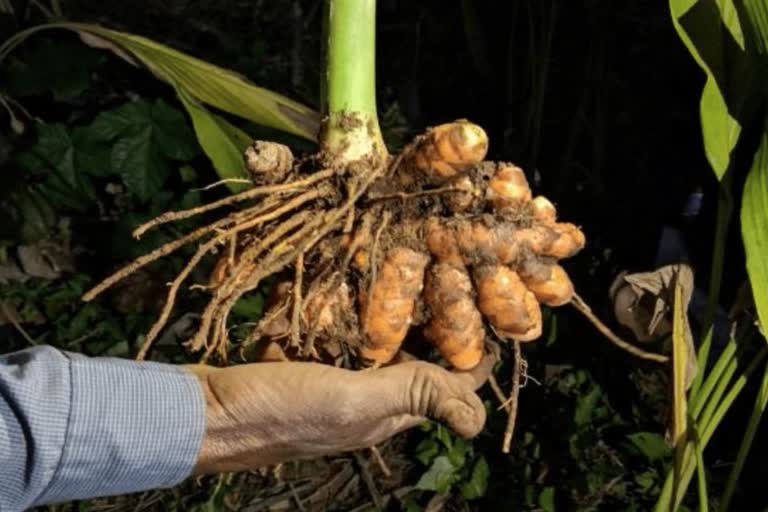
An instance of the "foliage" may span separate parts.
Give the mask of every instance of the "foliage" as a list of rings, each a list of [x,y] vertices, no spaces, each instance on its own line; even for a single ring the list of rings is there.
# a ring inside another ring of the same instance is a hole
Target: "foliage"
[[[314,140],[319,128],[318,115],[310,109],[294,101],[266,89],[252,85],[238,74],[184,54],[149,39],[92,25],[73,23],[57,23],[30,28],[16,34],[0,47],[0,60],[32,34],[48,29],[61,28],[76,31],[85,43],[96,48],[108,49],[131,64],[145,66],[157,77],[173,86],[190,116],[199,141],[222,179],[244,177],[241,153],[251,140],[244,132],[221,116],[206,109],[205,104],[263,125]],[[137,159],[151,162],[147,154],[152,133],[145,131],[136,140],[128,141],[116,151],[122,153],[125,160]],[[81,74],[66,69],[56,75],[73,74],[62,77],[70,87],[85,87],[86,79]],[[17,81],[35,82],[34,73],[47,67],[32,65],[26,67],[28,73],[20,73]],[[32,56],[38,60],[51,56],[44,46],[41,54]],[[154,169],[148,168],[142,184],[152,178]],[[58,85],[54,83],[54,92],[62,94]],[[232,190],[240,190],[237,186],[230,184]],[[31,86],[31,92],[35,92],[37,86]],[[65,89],[64,93],[71,93],[75,91]]]
[[[45,324],[45,329],[32,329],[41,333],[33,337],[36,344],[50,344],[66,350],[101,356],[129,357],[131,352],[131,344],[147,325],[146,319],[139,315],[117,315],[111,309],[100,304],[84,304],[78,299],[92,281],[92,277],[81,273],[71,275],[61,281],[54,281],[37,279],[21,284],[4,285],[0,291],[0,302],[16,314],[19,322],[25,324]]]
[[[764,178],[768,170],[768,117],[760,119],[768,94],[762,85],[768,76],[768,7],[762,0],[748,0],[741,2],[730,0],[718,2],[711,0],[669,0],[674,27],[694,58],[708,76],[701,99],[700,112],[705,151],[715,174],[721,181],[733,164],[732,154],[739,140],[744,127],[756,122],[764,135],[754,156],[751,170],[745,186],[742,208],[742,232],[747,254],[747,266],[759,315],[763,324],[768,323],[768,263],[764,256],[768,243],[764,236],[764,227],[768,217],[768,208],[764,202],[768,194],[768,179]]]
[[[764,326],[768,320],[768,265],[765,258],[768,242],[765,238],[765,225],[768,220],[768,180],[764,179],[768,171],[768,118],[764,119],[767,94],[760,86],[768,68],[768,5],[759,1],[712,1],[670,0],[672,21],[680,37],[707,77],[700,103],[700,115],[705,152],[723,190],[720,208],[709,299],[710,312],[699,354],[699,368],[705,369],[712,340],[712,315],[719,300],[721,274],[725,268],[723,258],[730,208],[732,175],[743,167],[734,154],[737,143],[746,144],[741,136],[746,129],[755,126],[760,135],[744,187],[741,214],[741,229],[746,252],[746,265],[759,321]],[[698,475],[698,497],[700,510],[709,509],[703,451],[727,411],[731,409],[747,378],[762,363],[762,353],[736,379],[732,379],[737,367],[736,344],[745,351],[747,333],[742,328],[741,335],[730,341],[731,350],[724,350],[718,361],[707,373],[701,372],[687,399],[695,406],[688,420],[687,439],[681,438],[677,444],[675,468],[670,472],[656,507],[660,511],[676,509],[683,500],[695,467]],[[759,421],[766,404],[762,389],[757,398],[738,455],[722,496],[719,510],[727,510]]]
[[[443,426],[432,422],[422,424],[421,430],[424,436],[414,450],[414,456],[426,469],[415,485],[416,490],[430,491],[447,496],[456,490],[465,500],[475,500],[484,496],[487,492],[490,469],[484,455],[476,453],[472,442],[457,437]],[[410,507],[414,510],[418,508],[414,501]]]
[[[93,178],[118,176],[130,192],[142,201],[148,201],[164,188],[175,162],[188,162],[198,154],[199,148],[181,112],[161,100],[153,102],[141,99],[101,113],[89,125],[70,127],[60,124],[37,124],[37,143],[17,157],[17,161],[25,171],[44,180],[43,188],[46,196],[53,198],[63,207],[81,210],[90,201],[95,199]]]

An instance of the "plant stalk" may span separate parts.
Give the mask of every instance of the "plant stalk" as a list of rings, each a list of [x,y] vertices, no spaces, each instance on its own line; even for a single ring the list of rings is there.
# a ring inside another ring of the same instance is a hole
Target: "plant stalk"
[[[327,37],[325,98],[327,119],[320,135],[320,142],[329,164],[335,167],[345,166],[352,162],[365,159],[380,163],[387,155],[377,118],[375,79],[375,28],[376,0],[326,0],[326,25]]]
[[[766,365],[763,376],[760,389],[756,397],[752,413],[749,419],[737,456],[736,461],[729,475],[719,508],[719,512],[727,512],[729,506],[745,463],[750,451],[752,443],[763,414],[768,403],[768,365]]]
[[[697,401],[697,395],[706,371],[712,342],[714,337],[714,318],[719,302],[722,276],[724,265],[726,245],[731,217],[733,210],[733,200],[731,194],[731,174],[729,168],[722,179],[719,190],[716,227],[710,276],[708,300],[702,330],[706,335],[698,351],[698,372],[691,386],[688,397],[693,401]]]

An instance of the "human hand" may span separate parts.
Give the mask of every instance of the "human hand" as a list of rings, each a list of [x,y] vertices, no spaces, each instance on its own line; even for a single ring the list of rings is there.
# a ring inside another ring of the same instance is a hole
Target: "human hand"
[[[457,434],[467,438],[477,435],[485,423],[485,410],[475,391],[487,380],[497,356],[489,353],[472,372],[450,372],[436,365],[420,361],[408,362],[374,370],[352,371],[315,363],[289,362],[259,363],[224,368],[196,365],[187,366],[200,380],[206,400],[207,428],[194,473],[199,474],[247,470],[291,460],[308,458],[369,447],[430,418],[446,422]]]

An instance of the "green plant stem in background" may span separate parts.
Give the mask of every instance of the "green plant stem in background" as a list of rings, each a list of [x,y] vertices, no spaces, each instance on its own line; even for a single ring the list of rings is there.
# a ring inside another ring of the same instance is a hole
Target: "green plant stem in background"
[[[717,380],[716,385],[705,403],[702,400],[703,409],[698,411],[695,417],[699,422],[704,418],[710,418],[718,406],[732,378],[738,367],[738,357],[732,357],[725,366],[719,375],[712,375]]]
[[[737,456],[736,461],[729,475],[720,505],[719,512],[726,512],[728,508],[736,487],[736,484],[743,468],[758,426],[759,426],[763,413],[768,402],[768,365],[765,366],[761,386],[756,398],[751,415],[746,428]]]
[[[707,375],[703,382],[700,389],[690,400],[690,410],[692,418],[698,418],[713,390],[716,384],[720,381],[720,377],[733,360],[736,353],[737,343],[732,338],[727,344],[712,369]],[[712,334],[711,328],[706,338],[711,338]]]
[[[747,368],[734,382],[731,388],[722,400],[716,410],[710,418],[703,414],[700,423],[703,426],[702,431],[702,443],[705,447],[723,418],[733,403],[745,386],[748,379],[765,359],[768,354],[768,346],[764,346],[751,362]]]
[[[326,10],[327,46],[326,67],[327,123],[321,133],[321,146],[330,157],[330,163],[336,167],[368,156],[383,158],[386,152],[377,117],[375,81],[375,28],[376,0],[327,0]]]
[[[720,194],[718,200],[715,240],[712,256],[712,263],[710,276],[708,301],[702,331],[707,333],[702,344],[699,348],[697,362],[698,372],[691,386],[689,397],[690,402],[705,401],[698,399],[697,395],[706,371],[713,334],[713,324],[715,313],[719,304],[720,292],[728,231],[733,210],[733,201],[731,195],[731,173],[726,171],[723,177],[719,188]]]
[[[746,369],[733,383],[728,393],[719,402],[715,411],[708,417],[706,409],[697,423],[701,434],[700,441],[700,450],[703,451],[725,415],[741,392],[750,376],[764,361],[768,353],[768,346],[764,346],[754,358]],[[695,453],[690,442],[685,453],[682,474],[678,482],[674,481],[673,471],[669,471],[660,496],[654,509],[657,512],[666,512],[677,509],[686,493],[696,466]],[[673,488],[676,488],[674,493],[675,499],[673,500]]]
[[[699,508],[700,512],[708,512],[709,508],[709,500],[707,491],[706,474],[706,470],[703,458],[703,449],[699,435],[698,426],[693,418],[689,416],[689,426],[693,443],[692,447],[694,451],[696,459],[697,479],[697,486],[699,501]]]

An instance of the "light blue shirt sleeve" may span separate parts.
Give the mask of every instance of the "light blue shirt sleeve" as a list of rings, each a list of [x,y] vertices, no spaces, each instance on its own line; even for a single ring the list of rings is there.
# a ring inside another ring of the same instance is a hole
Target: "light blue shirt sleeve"
[[[106,358],[90,358],[42,346],[0,356],[0,512],[20,511],[36,505],[97,496],[113,495],[175,485],[190,475],[197,458],[205,430],[205,405],[201,388],[196,377],[180,366]]]

